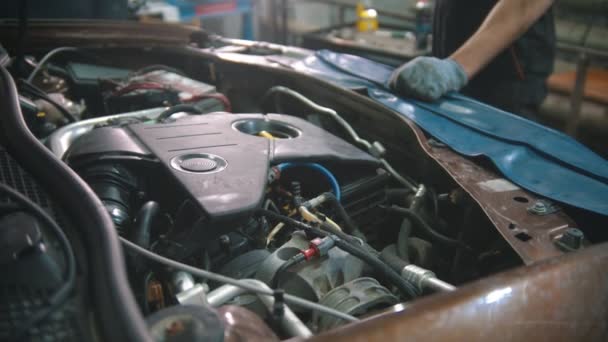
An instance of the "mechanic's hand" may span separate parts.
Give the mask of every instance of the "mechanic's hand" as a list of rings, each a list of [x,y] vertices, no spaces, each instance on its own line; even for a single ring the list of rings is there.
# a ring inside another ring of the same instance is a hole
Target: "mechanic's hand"
[[[418,57],[403,65],[394,71],[388,83],[389,88],[401,95],[414,97],[426,101],[433,101],[437,100],[445,94],[451,91],[457,91],[464,87],[468,81],[466,73],[459,63],[451,59],[440,59],[433,57]]]

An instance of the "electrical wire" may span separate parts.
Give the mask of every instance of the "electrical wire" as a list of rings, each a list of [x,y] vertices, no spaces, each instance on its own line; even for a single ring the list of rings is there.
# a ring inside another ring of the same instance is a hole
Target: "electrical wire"
[[[159,123],[164,121],[173,115],[177,113],[184,112],[194,113],[198,114],[202,114],[202,111],[198,108],[196,106],[187,104],[180,104],[171,107],[164,111],[157,117],[156,122]]]
[[[266,241],[266,246],[269,246],[272,241],[273,241],[275,236],[280,232],[285,225],[283,222],[279,222],[271,231],[268,235]]]
[[[470,251],[471,249],[469,246],[460,241],[446,236],[438,232],[432,228],[415,212],[409,209],[393,205],[389,207],[384,207],[387,211],[395,213],[410,219],[414,222],[415,227],[419,228],[430,238],[436,242],[448,246],[452,247],[463,248]]]
[[[416,297],[418,293],[415,287],[377,257],[380,253],[376,251],[370,246],[361,246],[354,242],[355,238],[341,231],[337,231],[325,222],[321,225],[331,232],[331,234],[297,221],[285,216],[263,209],[259,209],[255,212],[260,215],[265,215],[293,226],[322,237],[329,236],[333,238],[335,242],[335,246],[344,251],[351,254],[369,265],[375,270],[387,278],[405,297],[410,298]],[[373,249],[373,253],[369,251]]]
[[[327,115],[333,118],[348,134],[352,139],[356,143],[365,149],[369,153],[375,155],[377,154],[372,152],[375,150],[375,146],[368,141],[360,137],[350,124],[344,119],[333,109],[319,105],[297,92],[284,86],[275,86],[267,91],[262,100],[262,105],[277,94],[284,94],[296,99],[318,113]],[[396,171],[385,158],[379,158],[385,169],[399,182],[406,187],[415,191],[417,188],[412,180],[407,179]]]
[[[195,95],[189,99],[188,99],[183,102],[188,102],[190,103],[207,99],[214,99],[222,103],[223,106],[225,111],[231,113],[232,111],[232,105],[228,97],[223,94],[219,93],[212,93],[210,94],[205,94]]]
[[[325,202],[329,203],[337,213],[340,218],[344,224],[347,233],[352,234],[358,232],[359,230],[357,226],[352,219],[335,195],[331,193],[325,193],[322,195],[325,199]]]
[[[271,296],[275,295],[275,291],[261,288],[243,281],[187,265],[164,257],[142,248],[122,237],[119,238],[125,248],[133,252],[140,254],[150,260],[167,266],[179,270],[187,272],[195,276],[207,279],[215,282],[228,284],[242,288],[250,292],[263,295]],[[326,314],[351,322],[357,321],[357,318],[320,304],[309,301],[299,297],[288,294],[284,294],[284,299],[287,303],[304,308]]]
[[[31,83],[44,66],[44,65],[48,63],[50,59],[59,54],[65,52],[78,52],[82,51],[78,48],[72,47],[60,47],[50,51],[44,56],[36,66],[34,69],[26,79],[28,83]]]
[[[319,172],[325,176],[329,182],[336,197],[339,201],[341,198],[341,191],[340,186],[336,178],[328,169],[321,165],[316,163],[308,163],[292,162],[294,163],[288,162],[290,163],[284,163],[277,165],[278,169],[282,172],[287,169],[291,168],[302,167],[310,168]]]
[[[284,215],[269,210],[263,209],[257,209],[255,212],[256,215],[261,216],[266,216],[272,218],[277,221],[282,222],[289,226],[305,231],[309,231],[318,236],[323,237],[327,236],[328,233],[304,223],[301,222]]]
[[[342,231],[342,228],[336,223],[327,217],[324,217],[324,221],[316,215],[311,212],[304,206],[299,206],[298,210],[303,220],[320,224],[325,223],[326,223],[334,228],[333,229],[340,231]]]
[[[62,247],[66,260],[65,281],[61,287],[49,298],[48,303],[45,307],[37,311],[23,322],[16,332],[14,336],[16,340],[20,339],[32,328],[44,320],[52,313],[59,309],[68,298],[74,288],[76,273],[76,263],[73,251],[70,243],[63,231],[51,217],[42,209],[36,204],[20,193],[4,184],[0,183],[0,193],[4,194],[15,202],[24,207],[24,209],[36,216],[44,226],[50,228],[56,236]]]
[[[301,94],[293,90],[283,86],[275,86],[268,90],[261,101],[264,103],[278,94],[283,94],[291,96],[315,111],[332,117],[336,121],[344,128],[354,141],[366,150],[372,149],[372,145],[366,140],[360,138],[356,131],[334,110],[327,107],[321,106],[307,98]]]
[[[281,265],[276,271],[272,280],[271,281],[271,286],[274,287],[278,287],[280,278],[282,274],[288,270],[288,269],[305,261],[306,260],[304,254],[300,253],[298,253],[290,258]]]

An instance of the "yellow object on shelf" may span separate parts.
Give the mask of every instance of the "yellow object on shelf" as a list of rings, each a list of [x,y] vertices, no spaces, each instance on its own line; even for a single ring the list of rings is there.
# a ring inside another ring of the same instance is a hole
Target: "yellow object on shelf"
[[[367,6],[363,2],[359,2],[356,7],[357,19],[357,30],[360,32],[366,32],[375,31],[379,28],[378,22],[378,18],[376,10]]]

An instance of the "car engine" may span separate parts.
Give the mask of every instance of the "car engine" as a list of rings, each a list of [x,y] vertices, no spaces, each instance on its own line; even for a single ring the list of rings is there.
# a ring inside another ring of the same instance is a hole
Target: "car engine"
[[[59,48],[53,64],[42,58],[26,80],[18,81],[19,103],[27,126],[39,141],[93,191],[110,218],[121,243],[130,287],[152,337],[160,341],[171,336],[190,341],[225,340],[273,340],[316,335],[364,318],[402,310],[414,300],[434,293],[455,291],[461,284],[523,264],[515,249],[533,237],[514,220],[505,227],[520,240],[508,243],[474,199],[450,176],[410,149],[417,140],[404,141],[402,131],[383,125],[386,136],[365,128],[376,123],[348,113],[338,97],[328,94],[326,98],[287,77],[269,76],[250,68],[244,78],[241,64],[222,69],[186,49],[179,63],[159,63],[179,59],[164,51],[156,55],[126,53],[100,49]],[[35,266],[61,280],[60,247],[47,243],[48,254]],[[521,191],[507,180],[490,176],[477,182],[498,194],[503,189]],[[570,228],[561,215],[546,224]],[[428,138],[429,145],[451,154],[443,144]],[[482,169],[463,168],[458,176],[466,177]],[[521,219],[539,223],[543,218],[530,214]],[[86,254],[82,247],[73,249],[77,261]],[[507,196],[521,206],[528,198]],[[12,217],[4,225],[30,218]],[[26,308],[28,301],[13,300]],[[41,242],[48,233],[36,235]],[[579,248],[588,243],[581,237]]]
[[[275,289],[273,299],[179,270],[162,267],[134,253],[126,253],[130,284],[145,315],[161,313],[175,306],[203,305],[208,306],[236,305],[251,310],[276,329],[278,336],[304,336],[334,328],[348,322],[347,318],[361,317],[389,309],[403,301],[436,291],[453,291],[455,287],[438,279],[433,271],[438,263],[434,242],[453,248],[464,244],[427,227],[427,209],[438,200],[423,186],[414,187],[400,175],[395,178],[395,172],[383,157],[384,146],[361,139],[347,123],[329,109],[330,115],[361,146],[356,146],[315,123],[293,115],[268,113],[230,113],[231,103],[211,85],[190,79],[166,66],[153,66],[131,73],[78,64],[70,66],[74,73],[112,72],[122,79],[101,97],[92,90],[78,89],[91,109],[104,111],[107,115],[83,120],[56,130],[47,138],[47,145],[86,181],[101,200],[112,219],[119,235],[139,247],[169,259],[268,289]],[[284,296],[294,296],[341,313],[341,317],[290,303]],[[269,97],[281,93],[309,106],[312,102],[291,89],[279,86],[268,90]],[[423,226],[423,235],[413,233],[413,227]],[[73,84],[86,83],[79,77]]]

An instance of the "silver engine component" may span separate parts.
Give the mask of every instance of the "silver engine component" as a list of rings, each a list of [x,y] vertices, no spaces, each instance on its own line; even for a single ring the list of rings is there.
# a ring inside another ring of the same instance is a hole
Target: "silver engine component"
[[[324,296],[319,303],[326,306],[336,309],[344,313],[355,315],[359,315],[364,314],[374,309],[387,307],[398,303],[398,298],[393,295],[388,289],[379,284],[377,280],[367,277],[356,279],[335,288]],[[327,330],[344,323],[343,321],[337,318],[315,313],[312,318],[320,331]]]
[[[224,285],[210,292],[207,296],[207,300],[210,305],[214,307],[218,307],[227,303],[239,296],[244,294],[247,291],[241,287],[237,287],[232,285]],[[295,314],[287,305],[284,305],[284,314],[282,318],[281,324],[285,330],[292,336],[304,337],[308,337],[312,336],[312,332],[308,328]],[[266,307],[268,311],[272,311],[274,306],[274,298],[271,296],[266,296],[260,295],[259,298]],[[269,286],[258,280],[252,279],[246,279],[244,280],[258,287],[270,290]]]
[[[332,248],[326,257],[312,260],[296,265],[279,275],[276,274],[280,267],[292,256],[309,247],[310,242],[303,232],[295,232],[289,241],[279,248],[262,263],[255,277],[270,285],[276,280],[276,284],[288,293],[313,301],[318,301],[328,292],[344,283],[360,277],[363,273],[364,263],[357,258],[337,248]]]
[[[413,264],[409,264],[404,267],[401,272],[402,277],[417,285],[420,291],[426,288],[431,289],[434,291],[443,292],[448,292],[456,290],[456,287],[441,280],[437,278],[434,272],[425,269],[417,266]]]

